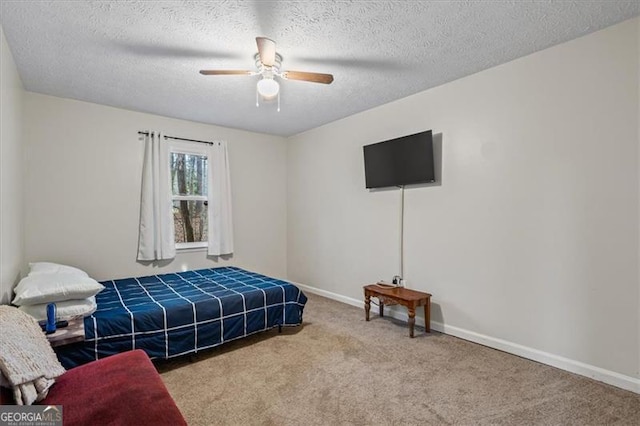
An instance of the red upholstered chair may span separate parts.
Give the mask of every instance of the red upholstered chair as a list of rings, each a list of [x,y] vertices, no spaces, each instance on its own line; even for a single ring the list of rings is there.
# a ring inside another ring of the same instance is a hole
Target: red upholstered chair
[[[186,425],[185,421],[162,381],[160,376],[144,351],[136,350],[119,354],[83,365],[69,370],[56,380],[48,395],[40,404],[47,405],[63,405],[63,425],[86,425],[90,424],[111,425]]]

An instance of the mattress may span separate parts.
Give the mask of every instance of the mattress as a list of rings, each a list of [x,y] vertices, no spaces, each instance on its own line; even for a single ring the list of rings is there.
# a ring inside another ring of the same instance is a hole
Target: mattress
[[[300,289],[288,282],[235,267],[220,267],[159,275],[103,281],[105,289],[96,296],[97,310],[84,319],[85,341],[55,348],[58,357],[66,369],[91,361],[133,349],[142,349],[152,358],[171,358],[211,348],[233,340],[276,327],[301,325],[304,305],[307,299]]]

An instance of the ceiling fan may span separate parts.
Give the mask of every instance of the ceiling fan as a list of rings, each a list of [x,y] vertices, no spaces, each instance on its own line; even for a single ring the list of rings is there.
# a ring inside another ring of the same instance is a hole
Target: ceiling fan
[[[326,84],[332,83],[334,75],[328,74],[297,71],[285,71],[281,70],[282,56],[276,52],[276,43],[271,39],[264,37],[256,37],[258,52],[254,57],[257,71],[243,70],[201,70],[200,73],[204,75],[260,75],[261,77],[257,84],[256,99],[256,106],[259,106],[259,98],[261,97],[266,100],[270,100],[277,97],[278,105],[277,110],[280,111],[279,83],[274,79],[277,77],[287,80],[295,80]]]

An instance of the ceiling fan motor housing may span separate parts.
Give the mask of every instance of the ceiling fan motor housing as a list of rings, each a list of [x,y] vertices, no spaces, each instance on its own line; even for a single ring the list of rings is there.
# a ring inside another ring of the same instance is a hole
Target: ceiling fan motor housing
[[[267,72],[271,72],[273,76],[274,75],[279,75],[280,70],[282,61],[282,56],[276,52],[273,66],[265,66],[262,62],[260,58],[260,53],[255,53],[254,57],[256,68],[258,69],[258,73],[263,74]]]

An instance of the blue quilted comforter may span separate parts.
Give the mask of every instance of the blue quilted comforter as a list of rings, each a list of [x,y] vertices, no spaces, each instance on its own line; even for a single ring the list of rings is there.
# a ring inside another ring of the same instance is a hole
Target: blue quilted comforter
[[[225,342],[278,326],[294,326],[302,324],[302,314],[307,298],[299,289],[290,283],[234,267],[221,267],[137,278],[130,278],[101,282],[106,288],[96,296],[98,308],[94,314],[85,318],[85,342],[55,348],[62,365],[68,368],[111,355],[133,349],[142,349],[152,358],[170,358],[217,346]]]

